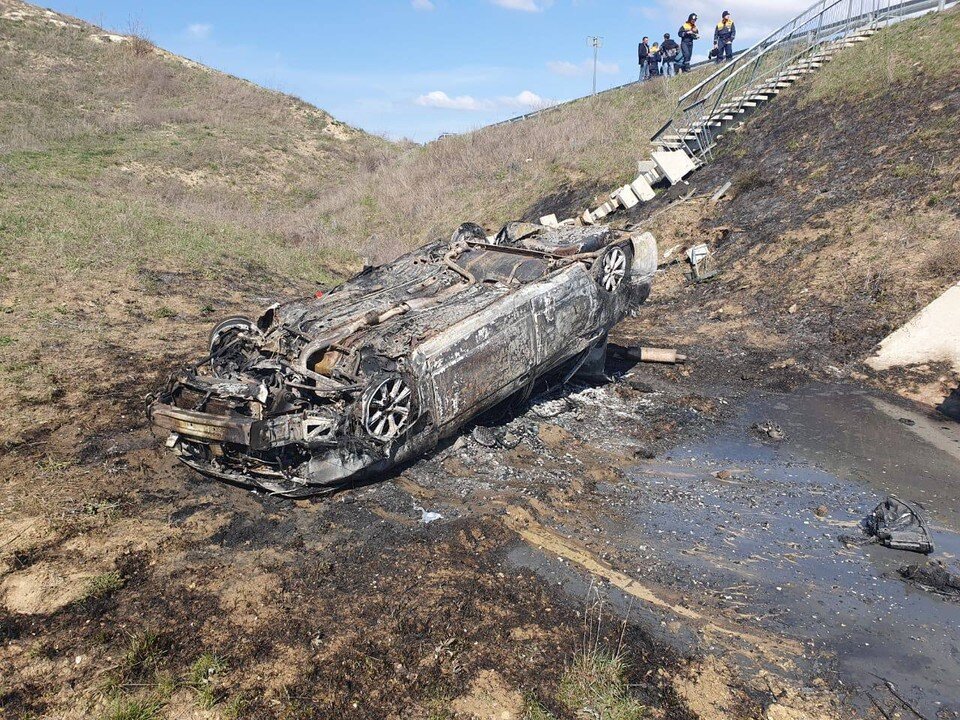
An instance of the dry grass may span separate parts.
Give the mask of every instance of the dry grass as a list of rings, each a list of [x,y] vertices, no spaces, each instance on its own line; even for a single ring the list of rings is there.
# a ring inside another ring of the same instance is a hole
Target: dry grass
[[[889,89],[892,84],[910,82],[919,78],[956,77],[960,72],[960,8],[954,8],[942,14],[935,13],[900,23],[875,36],[855,53],[845,53],[841,62],[830,63],[814,77],[809,91],[802,100],[802,104],[822,102],[834,98],[853,99],[870,97]]]
[[[608,191],[634,178],[636,162],[649,156],[649,137],[668,118],[680,93],[692,85],[701,76],[691,74],[612,92],[595,99],[587,98],[523,122],[499,126],[463,135],[447,137],[423,147],[414,148],[368,172],[361,172],[348,178],[338,192],[318,202],[318,210],[332,219],[332,232],[361,241],[366,253],[383,259],[437,237],[448,235],[461,221],[475,221],[492,231],[520,214],[539,199],[565,185],[600,186]]]
[[[554,700],[572,716],[594,718],[598,720],[640,720],[648,715],[647,708],[630,692],[628,678],[629,664],[626,658],[624,643],[625,619],[616,625],[612,638],[607,638],[604,629],[606,601],[597,588],[591,585],[584,611],[584,624],[582,642],[563,674]],[[535,698],[527,698],[524,720],[554,720],[554,715]]]

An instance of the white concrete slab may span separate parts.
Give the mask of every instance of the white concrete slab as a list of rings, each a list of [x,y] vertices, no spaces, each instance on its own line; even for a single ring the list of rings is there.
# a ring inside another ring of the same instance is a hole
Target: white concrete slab
[[[866,363],[874,369],[883,370],[895,367],[938,361],[951,362],[955,371],[960,372],[960,282],[950,288],[904,325],[882,341],[876,355],[867,359]]]
[[[691,158],[682,150],[676,151],[656,151],[652,153],[652,157],[657,164],[660,170],[667,178],[671,184],[676,184],[696,168]]]
[[[634,193],[641,201],[646,202],[654,199],[655,193],[650,185],[642,175],[632,182],[630,187]]]
[[[556,214],[548,214],[540,218],[540,224],[547,227],[557,227],[559,224]]]
[[[636,206],[640,201],[629,185],[626,185],[616,191],[615,195],[623,206],[624,208],[629,209]]]
[[[584,211],[580,218],[582,223],[585,225],[594,225],[595,221],[592,214],[589,209]]]

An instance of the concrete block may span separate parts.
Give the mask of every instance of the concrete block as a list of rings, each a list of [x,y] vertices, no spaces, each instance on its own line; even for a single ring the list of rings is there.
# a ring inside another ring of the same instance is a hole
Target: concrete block
[[[633,191],[630,185],[625,185],[616,192],[616,195],[624,208],[629,209],[635,206],[639,203],[639,199]]]
[[[592,214],[590,210],[585,210],[580,218],[584,225],[594,225],[595,221]]]
[[[657,166],[653,160],[642,160],[637,163],[638,170],[638,174],[643,174],[652,170],[655,170]]]
[[[667,178],[671,184],[676,184],[696,168],[692,159],[682,150],[676,151],[656,151],[652,153],[653,160],[656,162],[659,169]]]
[[[642,175],[633,181],[630,186],[633,192],[640,201],[646,202],[652,200],[655,196],[655,194],[647,180]]]
[[[542,216],[539,221],[541,225],[554,228],[559,225],[558,220],[555,214],[547,214],[549,215]]]
[[[590,213],[595,221],[600,220],[610,214],[610,211],[606,208],[608,207],[606,203],[599,205],[599,207]]]
[[[923,363],[944,362],[950,363],[955,371],[960,372],[960,283],[951,287],[900,328],[883,340],[876,355],[867,359],[865,363],[877,370],[884,370],[894,367]]]

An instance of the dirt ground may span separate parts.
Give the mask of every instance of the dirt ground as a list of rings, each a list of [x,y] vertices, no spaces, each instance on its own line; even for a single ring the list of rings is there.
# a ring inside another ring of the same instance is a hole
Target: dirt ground
[[[143,313],[99,335],[72,384],[56,381],[53,405],[26,397],[12,399],[23,425],[9,429],[0,468],[2,483],[2,706],[8,717],[115,717],[115,698],[162,698],[158,717],[522,717],[531,698],[560,718],[568,715],[556,699],[564,671],[583,644],[583,622],[599,622],[603,645],[626,647],[631,688],[658,718],[790,717],[815,707],[814,717],[838,717],[842,701],[834,677],[792,659],[802,648],[787,632],[755,627],[707,593],[694,599],[671,567],[654,566],[641,574],[625,563],[631,551],[610,546],[601,531],[619,505],[604,496],[611,485],[632,493],[629,473],[686,438],[710,436],[733,417],[737,399],[756,389],[787,394],[807,381],[808,374],[775,350],[729,350],[732,362],[717,364],[708,351],[684,366],[640,366],[611,362],[615,383],[534,399],[533,404],[482,419],[500,443],[489,449],[467,435],[382,481],[326,500],[283,502],[203,479],[177,464],[145,424],[143,402],[165,373],[200,345],[212,303],[221,315],[262,305],[261,290],[248,277],[224,300],[211,280],[169,273],[113,295],[108,307],[150,306],[156,292],[175,317]],[[545,579],[542,563],[558,559],[581,583],[573,586]],[[191,679],[195,664],[213,655],[222,663],[200,690]],[[642,314],[616,333],[621,343],[641,332],[649,319]],[[666,272],[663,287],[680,286],[679,267]],[[423,511],[440,512],[442,518],[424,524]],[[629,596],[627,606],[610,600],[611,593]]]

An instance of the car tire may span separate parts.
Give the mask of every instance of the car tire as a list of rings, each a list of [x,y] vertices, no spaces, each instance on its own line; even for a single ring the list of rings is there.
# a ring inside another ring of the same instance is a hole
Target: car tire
[[[603,295],[610,296],[617,296],[629,283],[633,257],[632,248],[628,245],[624,246],[614,245],[607,248],[596,260],[593,267],[593,275]]]
[[[225,319],[218,323],[211,331],[208,338],[208,345],[211,355],[219,348],[217,347],[222,347],[224,338],[229,335],[238,330],[245,330],[254,334],[260,334],[254,321],[247,317],[243,316],[233,316]]]

